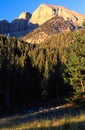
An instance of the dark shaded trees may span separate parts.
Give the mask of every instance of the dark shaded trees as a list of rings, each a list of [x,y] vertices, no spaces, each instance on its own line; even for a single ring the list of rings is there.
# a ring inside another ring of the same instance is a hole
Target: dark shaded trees
[[[80,94],[85,92],[85,30],[76,30],[75,32],[63,33],[54,36],[48,39],[39,45],[34,45],[26,43],[19,39],[11,38],[0,35],[0,105],[9,107],[10,106],[15,107],[18,105],[22,106],[28,104],[35,103],[36,101],[45,100],[51,100],[55,98],[59,101],[60,99],[64,99],[66,97],[71,98],[69,97],[77,94],[80,95]]]

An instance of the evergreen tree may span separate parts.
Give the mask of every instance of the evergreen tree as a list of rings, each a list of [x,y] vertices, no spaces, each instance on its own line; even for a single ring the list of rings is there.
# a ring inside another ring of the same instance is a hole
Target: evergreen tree
[[[65,74],[65,78],[64,76],[65,82],[66,82],[72,86],[76,93],[77,94],[82,94],[80,93],[85,92],[85,35],[81,36],[80,38],[79,33],[78,31],[74,40],[74,44],[68,48],[70,49],[67,50],[67,56],[66,65]]]

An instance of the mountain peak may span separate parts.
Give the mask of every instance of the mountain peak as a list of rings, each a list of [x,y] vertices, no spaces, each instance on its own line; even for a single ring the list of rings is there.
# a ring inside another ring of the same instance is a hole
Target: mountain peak
[[[34,11],[30,20],[31,23],[35,24],[39,24],[40,25],[44,23],[48,20],[57,15],[60,16],[61,16],[66,20],[72,21],[75,25],[81,25],[83,20],[85,19],[85,15],[83,15],[79,13],[68,9],[62,6],[53,5],[47,4],[42,4]]]
[[[29,21],[29,20],[31,16],[32,15],[28,12],[25,11],[21,13],[18,18],[20,19],[24,19],[28,21]]]

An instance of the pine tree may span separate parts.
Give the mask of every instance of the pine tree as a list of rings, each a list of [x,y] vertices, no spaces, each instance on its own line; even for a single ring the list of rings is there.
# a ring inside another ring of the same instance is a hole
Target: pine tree
[[[74,44],[70,46],[68,50],[67,51],[67,58],[66,62],[65,77],[64,75],[65,82],[66,82],[72,86],[76,93],[74,93],[79,95],[83,92],[85,92],[85,37],[84,33],[83,36],[79,36],[80,33],[78,31],[75,38],[74,36]]]

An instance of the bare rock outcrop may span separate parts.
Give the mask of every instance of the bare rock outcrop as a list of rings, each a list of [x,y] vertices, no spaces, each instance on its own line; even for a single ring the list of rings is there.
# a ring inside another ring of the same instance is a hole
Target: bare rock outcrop
[[[28,21],[24,19],[16,19],[12,21],[11,24],[11,32],[18,32],[26,30],[28,27]]]
[[[64,20],[64,18],[60,16],[56,15],[56,16],[52,18],[43,24],[41,25],[36,29],[34,31],[23,37],[23,40],[29,43],[35,43],[39,44],[49,37],[56,34],[63,32],[65,32],[74,31],[75,27],[72,23],[69,23],[69,21]]]
[[[0,20],[0,33],[3,34],[4,34],[17,37],[17,38],[22,36],[26,34],[35,28],[36,28],[36,26],[32,24],[29,24],[29,20],[31,16],[32,15],[28,12],[22,12],[19,17],[15,19],[10,23],[8,21],[4,20]]]
[[[21,37],[24,33],[25,34],[26,31],[26,34],[29,27],[29,20],[31,16],[32,15],[28,12],[22,12],[19,16],[19,17],[13,20],[10,24],[11,24],[11,29],[10,27],[11,32],[11,36],[13,36],[13,35],[17,37],[19,37],[19,34]]]
[[[63,17],[63,19],[68,21],[70,23],[75,24],[73,25],[81,27],[82,23],[85,18],[85,15],[83,15],[77,12],[73,11],[70,10],[64,7],[60,6],[45,4],[41,4],[33,13],[32,15],[28,12],[25,11],[20,14],[19,17],[18,17],[15,19],[10,23],[8,21],[4,20],[0,20],[0,33],[3,34],[10,34],[10,36],[14,36],[18,38],[19,37],[23,36],[28,33],[32,31],[39,26],[44,24],[46,22],[54,17],[59,16]],[[44,35],[48,35],[44,33],[43,31],[41,38]]]
[[[4,20],[0,20],[0,34],[4,34],[9,32],[10,30],[10,23],[8,21]]]
[[[51,5],[47,4],[42,4],[34,11],[30,20],[31,23],[35,24],[36,23],[40,25],[44,23],[48,20],[57,15],[60,16],[61,16],[66,20],[71,21],[69,22],[74,22],[75,25],[81,25],[83,20],[85,19],[85,15],[83,15],[77,12],[73,11],[70,10],[62,6]]]
[[[26,12],[22,12],[18,18],[19,19],[24,19],[28,21],[29,21],[30,17],[31,19],[31,14],[30,13],[25,11]]]

